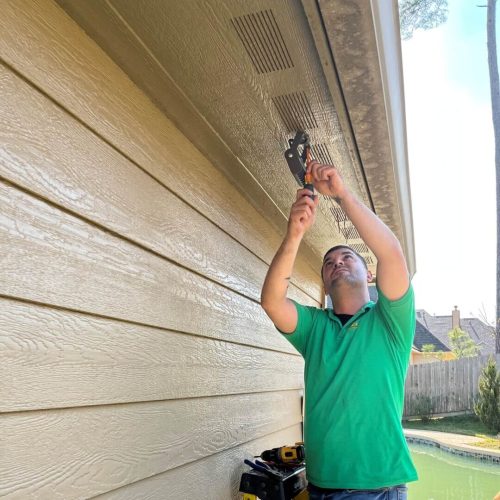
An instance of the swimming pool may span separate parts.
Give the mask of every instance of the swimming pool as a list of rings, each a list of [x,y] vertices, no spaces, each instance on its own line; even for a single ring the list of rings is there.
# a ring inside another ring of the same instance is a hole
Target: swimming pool
[[[432,446],[410,442],[409,447],[420,478],[417,482],[408,483],[408,500],[491,500],[500,490],[500,465],[455,455]]]

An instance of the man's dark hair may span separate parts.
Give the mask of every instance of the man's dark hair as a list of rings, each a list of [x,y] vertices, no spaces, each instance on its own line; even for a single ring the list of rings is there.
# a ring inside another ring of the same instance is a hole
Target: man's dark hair
[[[323,265],[325,261],[327,256],[332,252],[338,249],[344,248],[349,250],[355,254],[363,263],[365,268],[368,270],[368,266],[366,260],[357,252],[354,249],[347,245],[336,245],[328,250],[325,254],[323,258]],[[323,271],[323,267],[322,265],[322,269]]]

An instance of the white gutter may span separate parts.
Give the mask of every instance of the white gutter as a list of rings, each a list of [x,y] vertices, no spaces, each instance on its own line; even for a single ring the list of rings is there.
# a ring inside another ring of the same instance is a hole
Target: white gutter
[[[393,161],[395,181],[397,186],[397,197],[403,230],[405,251],[410,274],[412,277],[416,270],[416,264],[412,209],[409,173],[409,167],[407,146],[403,72],[398,7],[396,0],[370,0],[380,65],[380,72],[382,81],[391,151]]]

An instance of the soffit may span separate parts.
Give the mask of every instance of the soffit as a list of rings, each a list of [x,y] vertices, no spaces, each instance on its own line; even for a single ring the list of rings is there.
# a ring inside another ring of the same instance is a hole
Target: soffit
[[[290,206],[297,188],[283,157],[289,139],[299,127],[311,135],[314,156],[323,161],[335,164],[350,187],[363,202],[372,208],[401,239],[402,230],[390,151],[385,146],[384,134],[387,128],[383,106],[374,106],[370,103],[384,101],[377,80],[378,62],[369,2],[304,1],[304,7],[299,0],[212,0],[181,2],[161,0],[59,0],[59,4],[94,38],[199,149],[232,180],[236,187],[280,230],[284,230]],[[324,199],[320,205],[316,223],[305,238],[311,258],[317,262],[325,250],[334,244],[349,243],[375,263],[374,259],[333,201]],[[358,13],[346,11],[339,6],[355,3]],[[319,40],[325,26],[328,32],[326,45]],[[335,64],[341,65],[340,75],[336,75]],[[350,88],[349,103],[343,93]],[[351,121],[349,105],[354,115],[355,123]]]

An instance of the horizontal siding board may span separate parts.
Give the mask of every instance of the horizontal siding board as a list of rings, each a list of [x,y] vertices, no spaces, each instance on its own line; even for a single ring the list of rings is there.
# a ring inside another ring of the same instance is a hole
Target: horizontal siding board
[[[242,462],[245,458],[252,460],[254,456],[259,455],[263,450],[286,445],[292,445],[296,442],[301,440],[301,425],[296,425],[256,440],[251,441],[245,444],[169,471],[96,497],[100,500],[135,500],[139,498],[143,500],[181,500],[202,498],[206,500],[237,499],[240,484],[241,474],[250,468]]]
[[[0,98],[2,102],[0,109],[0,176],[119,234],[255,300],[259,300],[261,287],[268,265],[156,181],[4,66],[0,65]],[[292,285],[290,292],[292,298],[308,305],[315,305],[314,300]]]
[[[2,430],[2,452],[0,456],[0,495],[12,498],[88,498],[155,475],[289,427],[301,421],[300,395],[286,392],[190,399],[173,401],[14,413],[0,415],[0,423]]]
[[[2,15],[0,19],[0,58],[18,71],[110,143],[191,205],[196,207],[217,225],[269,264],[282,239],[270,223],[264,220],[260,215],[215,167],[198,151],[85,33],[71,19],[63,10],[50,0],[10,0],[2,3]],[[294,275],[294,283],[315,300],[321,301],[321,284],[316,270],[299,254]]]
[[[136,325],[9,300],[0,299],[0,353],[2,360],[0,367],[0,412],[145,401],[150,401],[203,396],[285,390],[302,388],[303,364],[301,357],[242,345]]]
[[[246,298],[103,231],[7,184],[0,182],[0,253],[2,260],[0,271],[0,295],[9,296],[168,329],[289,352],[295,352],[288,342],[278,334],[258,303]]]

